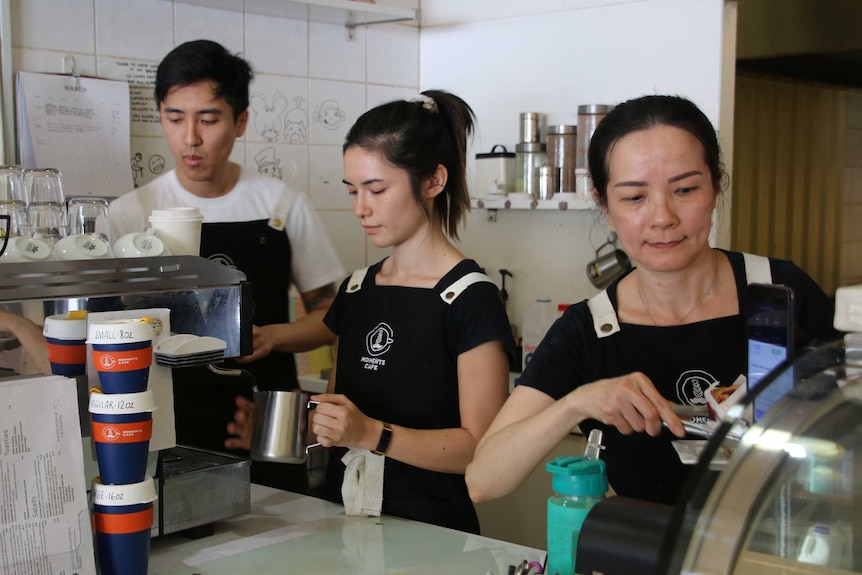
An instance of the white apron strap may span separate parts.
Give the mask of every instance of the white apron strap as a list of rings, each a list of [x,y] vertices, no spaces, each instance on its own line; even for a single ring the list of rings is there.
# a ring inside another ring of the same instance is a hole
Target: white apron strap
[[[772,276],[770,264],[767,257],[760,256],[747,253],[743,253],[747,283],[753,283],[772,284]]]
[[[285,229],[288,214],[291,206],[294,199],[294,195],[290,193],[283,193],[275,207],[273,212],[267,224],[272,228],[280,231]]]
[[[592,315],[595,333],[598,338],[603,338],[614,334],[620,331],[619,323],[614,309],[606,290],[604,290],[588,300],[588,306]]]
[[[462,293],[470,286],[478,282],[485,282],[494,283],[491,279],[483,273],[477,272],[470,272],[454,282],[440,293],[440,297],[445,303],[450,304]]]
[[[355,271],[351,274],[346,291],[348,293],[354,293],[360,290],[365,277],[370,267],[366,267]]]
[[[604,290],[587,301],[592,316],[595,333],[598,338],[603,338],[612,335],[620,330],[618,319],[606,291]],[[747,253],[743,253],[747,280],[748,283],[772,283],[771,269],[768,258]]]

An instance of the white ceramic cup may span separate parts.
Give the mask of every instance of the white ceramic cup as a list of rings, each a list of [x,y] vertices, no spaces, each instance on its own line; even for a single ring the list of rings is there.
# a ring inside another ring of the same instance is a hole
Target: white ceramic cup
[[[47,242],[41,239],[24,237],[10,237],[8,243],[7,248],[0,258],[0,263],[44,262],[58,259],[53,252],[51,245]]]
[[[163,241],[173,255],[200,255],[200,242],[203,217],[197,208],[185,207],[178,207],[161,210],[153,210],[149,220],[154,235]]]
[[[115,256],[122,258],[145,257],[154,257],[171,255],[170,250],[162,240],[151,233],[139,232],[134,232],[125,235],[118,239],[113,248]]]
[[[113,253],[110,244],[104,241],[99,234],[77,234],[65,237],[57,242],[54,247],[54,252],[57,257],[62,260],[73,260],[90,259],[113,258]]]

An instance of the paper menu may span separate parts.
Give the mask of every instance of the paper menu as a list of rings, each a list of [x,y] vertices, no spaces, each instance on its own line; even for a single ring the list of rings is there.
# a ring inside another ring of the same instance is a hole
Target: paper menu
[[[19,163],[25,168],[57,168],[62,172],[64,192],[67,199],[76,196],[115,197],[133,188],[130,160],[130,103],[128,82],[64,75],[18,72],[16,86],[16,101],[18,149]]]
[[[0,575],[16,573],[69,575],[74,574],[87,575],[96,573],[83,464],[83,458],[76,385],[75,380],[59,376],[34,376],[0,380],[0,503]]]

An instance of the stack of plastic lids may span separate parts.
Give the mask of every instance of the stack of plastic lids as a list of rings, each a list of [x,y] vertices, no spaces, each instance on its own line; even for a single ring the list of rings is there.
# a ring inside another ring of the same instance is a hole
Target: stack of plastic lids
[[[157,364],[169,367],[184,367],[207,364],[222,361],[226,347],[226,342],[218,338],[207,336],[198,336],[191,334],[179,334],[167,338],[159,343],[154,348],[154,353]]]

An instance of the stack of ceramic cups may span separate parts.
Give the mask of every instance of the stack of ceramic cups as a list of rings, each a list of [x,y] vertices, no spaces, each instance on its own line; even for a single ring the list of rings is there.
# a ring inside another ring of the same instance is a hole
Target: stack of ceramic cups
[[[156,497],[153,481],[146,473],[149,444],[152,434],[152,413],[156,408],[151,391],[147,389],[152,356],[153,325],[149,317],[144,319],[89,323],[87,343],[92,345],[93,362],[99,378],[100,388],[91,392],[89,404],[92,430],[100,476],[92,485],[93,519],[97,559],[101,575],[146,575],[149,555],[150,530],[153,523],[153,502]]]

